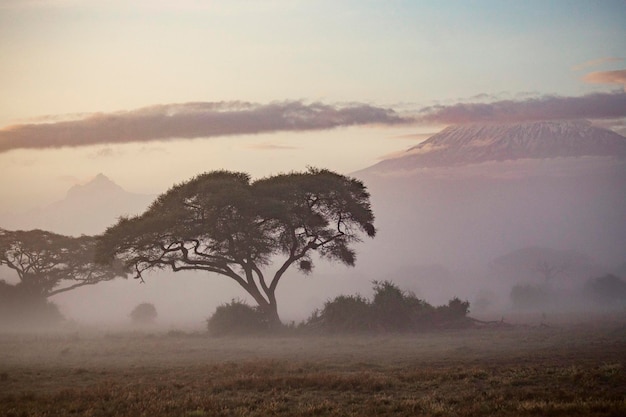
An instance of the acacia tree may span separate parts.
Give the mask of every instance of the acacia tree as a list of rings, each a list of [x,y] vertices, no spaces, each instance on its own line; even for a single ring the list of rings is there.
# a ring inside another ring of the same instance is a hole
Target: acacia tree
[[[16,272],[19,279],[18,287],[31,296],[45,298],[83,286],[96,284],[102,281],[107,281],[126,274],[120,263],[116,262],[109,265],[98,264],[94,261],[96,242],[95,238],[90,236],[72,237],[41,230],[19,231],[11,231],[0,229],[0,265],[4,265]]]
[[[284,273],[293,265],[306,274],[313,269],[312,253],[353,267],[356,257],[351,244],[360,240],[361,233],[374,238],[376,231],[368,193],[362,182],[330,171],[311,168],[306,172],[277,175],[252,182],[247,174],[224,171],[215,171],[202,174],[172,188],[157,198],[143,215],[121,219],[100,237],[97,253],[99,262],[110,262],[115,259],[121,259],[137,278],[142,280],[145,271],[169,268],[174,271],[199,270],[220,274],[233,280],[252,296],[271,325],[280,324],[275,291]],[[271,274],[266,271],[275,260],[278,267]]]

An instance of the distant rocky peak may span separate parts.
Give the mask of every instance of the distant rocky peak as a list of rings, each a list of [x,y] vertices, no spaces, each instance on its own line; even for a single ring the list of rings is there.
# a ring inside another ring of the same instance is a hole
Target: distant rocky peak
[[[86,196],[108,195],[115,193],[125,192],[125,190],[103,174],[100,173],[87,183],[80,185],[75,185],[70,188],[67,193],[67,198],[80,198]]]

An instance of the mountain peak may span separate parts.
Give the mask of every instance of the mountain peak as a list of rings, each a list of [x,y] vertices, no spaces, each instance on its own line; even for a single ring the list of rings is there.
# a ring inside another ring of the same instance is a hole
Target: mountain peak
[[[451,126],[432,136],[427,140],[409,149],[399,157],[382,161],[374,167],[378,169],[412,169],[430,167],[458,166],[491,161],[499,161],[523,159],[541,159],[563,157],[604,156],[626,158],[626,138],[610,130],[597,127],[585,120],[565,120],[561,121],[546,121],[511,123],[474,124]]]
[[[86,196],[104,196],[109,195],[112,193],[116,193],[125,192],[123,188],[118,185],[102,173],[100,173],[87,183],[80,185],[75,185],[68,190],[67,194],[67,198],[71,199]]]

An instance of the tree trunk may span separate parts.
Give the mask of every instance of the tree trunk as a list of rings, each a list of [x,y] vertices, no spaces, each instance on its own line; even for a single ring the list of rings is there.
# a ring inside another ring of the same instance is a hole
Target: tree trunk
[[[262,307],[266,318],[268,323],[268,329],[271,331],[280,328],[282,323],[278,314],[277,306],[275,302],[273,303],[269,303]]]
[[[262,295],[256,285],[252,284],[244,287],[248,293],[252,296],[263,313],[267,321],[269,330],[271,331],[280,327],[282,323],[278,314],[277,301],[274,293],[270,290],[265,291],[267,298]]]

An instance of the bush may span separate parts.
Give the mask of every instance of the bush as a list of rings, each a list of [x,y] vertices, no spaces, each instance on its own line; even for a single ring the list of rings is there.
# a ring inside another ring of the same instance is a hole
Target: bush
[[[63,321],[64,319],[57,306],[38,293],[28,290],[28,288],[20,284],[11,285],[0,279],[0,325],[13,327],[28,326],[45,327],[57,324]]]
[[[455,297],[449,301],[447,306],[443,306],[437,307],[438,318],[441,322],[448,323],[458,323],[465,319],[469,313],[469,309],[470,303],[467,301],[463,301],[458,298],[459,297]]]
[[[266,333],[269,329],[268,323],[264,315],[258,307],[253,307],[240,300],[233,299],[230,303],[223,304],[217,307],[216,311],[207,321],[207,326],[209,333],[213,336],[236,335],[244,335]]]
[[[131,319],[134,324],[143,325],[152,324],[156,319],[157,315],[157,311],[154,305],[150,303],[141,303],[134,308],[130,314]]]
[[[308,321],[308,325],[314,328],[320,327],[331,333],[344,333],[359,332],[371,330],[372,324],[370,304],[366,299],[358,295],[348,296],[341,295],[331,301],[327,301],[321,311],[316,310]]]
[[[323,330],[332,333],[344,333],[370,331],[383,332],[404,332],[417,331],[437,327],[444,327],[453,324],[458,327],[459,323],[468,323],[464,320],[469,312],[469,302],[454,298],[447,305],[436,308],[424,301],[417,298],[414,294],[403,291],[390,281],[378,282],[374,281],[374,296],[371,302],[360,296],[338,296],[334,300],[326,302],[322,310],[316,310],[303,327]]]
[[[372,305],[378,328],[387,331],[401,331],[414,330],[425,327],[429,324],[433,311],[433,307],[424,301],[419,299],[412,293],[405,292],[399,289],[396,285],[389,281],[378,282],[374,280],[374,297]]]

